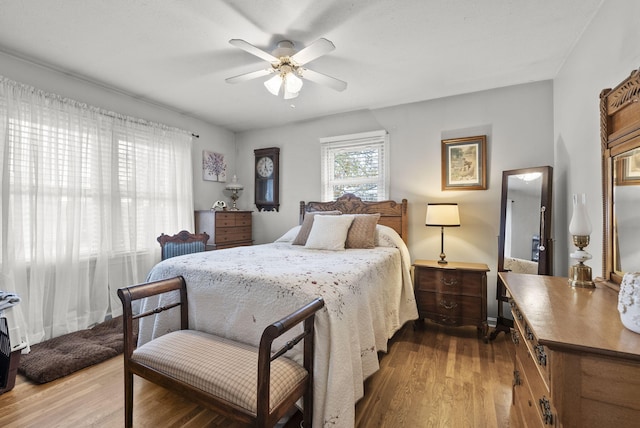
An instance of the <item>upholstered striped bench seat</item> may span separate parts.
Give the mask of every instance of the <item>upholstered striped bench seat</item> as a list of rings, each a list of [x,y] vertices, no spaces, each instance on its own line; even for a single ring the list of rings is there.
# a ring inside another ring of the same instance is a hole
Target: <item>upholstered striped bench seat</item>
[[[180,330],[166,334],[147,343],[134,350],[131,360],[149,366],[161,371],[165,374],[225,400],[245,409],[255,415],[257,411],[257,383],[258,349],[247,345],[195,330]],[[270,411],[277,407],[290,392],[304,382],[307,372],[304,367],[287,358],[279,358],[271,362]]]

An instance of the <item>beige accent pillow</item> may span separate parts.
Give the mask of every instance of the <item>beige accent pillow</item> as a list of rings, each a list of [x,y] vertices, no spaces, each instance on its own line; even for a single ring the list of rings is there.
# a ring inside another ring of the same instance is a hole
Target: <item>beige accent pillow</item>
[[[376,226],[381,215],[379,214],[356,214],[354,220],[349,229],[345,245],[346,248],[357,248],[366,249],[375,248],[375,236]]]
[[[319,211],[315,212],[309,212],[305,213],[304,219],[299,232],[295,239],[293,240],[292,245],[305,245],[312,227],[315,215],[339,215],[343,214],[339,211]]]
[[[345,250],[345,243],[349,229],[354,219],[354,215],[328,215],[317,215],[314,220],[312,228],[304,248],[312,249],[329,250],[335,251]]]

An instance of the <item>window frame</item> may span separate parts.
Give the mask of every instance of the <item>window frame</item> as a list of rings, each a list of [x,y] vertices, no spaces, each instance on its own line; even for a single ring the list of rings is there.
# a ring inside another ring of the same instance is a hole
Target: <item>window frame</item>
[[[389,134],[384,130],[374,131],[330,137],[320,138],[321,148],[321,197],[323,201],[335,200],[334,186],[349,184],[353,185],[371,183],[377,184],[377,197],[373,201],[380,201],[389,199],[390,178],[389,169]],[[347,150],[363,152],[372,147],[378,151],[378,167],[376,176],[333,180],[336,155]],[[362,200],[373,200],[363,196]]]

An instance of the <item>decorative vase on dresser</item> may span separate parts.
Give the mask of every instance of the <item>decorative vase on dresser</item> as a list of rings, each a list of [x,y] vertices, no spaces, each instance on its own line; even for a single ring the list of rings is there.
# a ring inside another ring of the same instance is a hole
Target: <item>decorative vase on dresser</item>
[[[196,233],[206,232],[210,237],[206,247],[207,250],[212,250],[252,245],[252,211],[226,211],[200,210],[195,212],[195,223]]]
[[[474,263],[449,262],[445,264],[430,260],[415,260],[414,265],[415,292],[419,315],[421,319],[430,319],[436,323],[453,326],[475,325],[485,341],[487,341],[488,326],[487,321],[487,301],[486,272],[490,271],[486,264]]]
[[[624,327],[617,312],[618,294],[609,287],[597,283],[595,289],[575,288],[568,285],[567,278],[499,272],[499,279],[505,286],[509,296],[514,323],[512,337],[515,347],[513,390],[513,405],[511,411],[511,426],[516,427],[637,427],[640,420],[640,336]]]

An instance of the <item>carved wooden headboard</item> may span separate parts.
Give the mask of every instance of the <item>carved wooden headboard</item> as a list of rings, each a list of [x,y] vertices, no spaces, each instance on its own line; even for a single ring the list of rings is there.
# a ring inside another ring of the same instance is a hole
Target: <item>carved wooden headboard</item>
[[[407,208],[408,202],[404,198],[400,203],[391,200],[383,201],[364,201],[352,194],[345,194],[335,201],[325,202],[300,202],[300,223],[302,223],[306,212],[339,210],[344,214],[381,214],[378,224],[384,225],[393,228],[402,238],[406,244],[408,241],[408,223]]]

